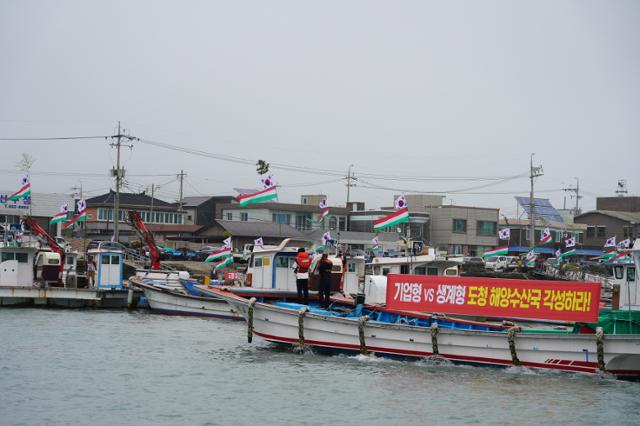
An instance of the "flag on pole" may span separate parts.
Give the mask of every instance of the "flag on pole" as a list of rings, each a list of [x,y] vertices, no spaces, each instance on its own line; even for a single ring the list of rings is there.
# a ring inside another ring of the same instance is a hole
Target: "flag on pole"
[[[407,207],[407,204],[406,199],[404,195],[400,195],[395,199],[394,204],[395,209],[399,210]]]
[[[54,224],[63,222],[66,220],[68,213],[68,204],[66,203],[62,205],[61,205],[59,213],[53,216],[54,217],[50,220],[50,224]]]
[[[389,215],[374,221],[374,230],[376,231],[384,229],[390,227],[409,221],[409,215],[408,208],[405,207]]]
[[[562,253],[560,249],[557,249],[554,254],[555,254],[556,259],[557,258],[561,258],[561,255]]]
[[[86,221],[87,217],[86,212],[86,203],[84,199],[80,199],[76,204],[78,213],[72,219],[68,221],[63,225],[63,229],[67,229],[76,223],[82,221]]]
[[[323,244],[326,245],[328,241],[332,240],[332,238],[330,232],[331,231],[328,231],[324,233],[322,237]]]
[[[533,267],[535,264],[535,260],[536,262],[537,255],[534,250],[531,250],[526,254],[525,259],[527,268],[528,267]]]
[[[510,228],[504,228],[499,230],[499,239],[502,240],[509,240],[510,238]]]
[[[565,240],[565,244],[566,248],[575,247],[576,245],[576,241],[575,237],[571,237]]]
[[[548,227],[544,229],[540,240],[539,243],[543,245],[548,244],[553,242],[553,238],[550,230]]]
[[[277,186],[273,186],[251,194],[239,194],[236,198],[237,201],[239,201],[241,208],[251,204],[263,202],[272,200],[277,198],[277,192],[276,190]]]
[[[263,238],[261,237],[258,238],[254,240],[254,245],[257,246],[262,247],[263,245]]]
[[[21,180],[21,188],[17,191],[12,194],[7,198],[5,202],[8,201],[16,201],[22,198],[27,197],[31,195],[31,186],[29,176],[25,175]]]
[[[231,248],[227,246],[226,246],[221,249],[213,252],[205,259],[205,263],[211,262],[215,260],[230,257],[232,257]]]
[[[214,272],[233,263],[233,257],[228,257],[223,260],[215,265],[213,269],[215,271]]]
[[[576,255],[576,249],[574,248],[566,252],[562,253],[558,256],[556,257],[560,258],[564,258],[563,259],[567,257]]]
[[[618,243],[618,246],[621,248],[629,248],[631,244],[631,240],[628,238]]]
[[[267,189],[275,186],[275,182],[273,177],[270,173],[265,176],[261,177],[261,182],[263,186],[263,189]]]
[[[616,247],[616,236],[614,236],[612,237],[607,239],[604,245],[605,249],[607,247]]]
[[[63,229],[67,229],[73,225],[78,222],[85,221],[86,221],[87,216],[86,215],[86,211],[83,210],[76,215],[70,220],[68,221],[63,225]]]
[[[373,244],[373,246],[372,251],[375,253],[382,251],[381,250],[379,243],[379,237],[377,236],[371,240]]]
[[[319,223],[323,222],[326,217],[328,217],[329,213],[329,209],[327,208],[321,213],[317,222],[315,223]]]
[[[483,257],[497,256],[502,255],[507,255],[508,253],[508,246],[501,246],[484,252]]]
[[[226,247],[230,248],[232,243],[232,241],[231,237],[229,237],[224,240],[223,241],[224,247]]]
[[[319,207],[320,209],[324,209],[328,208],[328,203],[327,199],[322,199],[319,203]]]

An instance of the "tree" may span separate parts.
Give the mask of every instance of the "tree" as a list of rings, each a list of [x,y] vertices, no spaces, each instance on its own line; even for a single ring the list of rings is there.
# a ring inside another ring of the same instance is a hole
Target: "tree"
[[[258,160],[256,164],[257,168],[257,172],[259,175],[263,175],[269,172],[269,163],[268,163],[263,160]]]
[[[22,157],[20,161],[16,164],[16,168],[21,171],[27,173],[29,172],[31,168],[35,161],[35,160],[30,154],[26,153],[22,153]]]

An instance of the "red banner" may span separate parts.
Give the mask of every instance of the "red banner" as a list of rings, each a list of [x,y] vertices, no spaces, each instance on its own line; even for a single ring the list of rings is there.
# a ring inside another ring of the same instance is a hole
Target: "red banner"
[[[386,307],[390,309],[435,313],[457,314],[477,316],[537,319],[577,322],[597,322],[600,299],[600,287],[599,283],[502,279],[488,278],[425,276],[389,274],[387,278]]]

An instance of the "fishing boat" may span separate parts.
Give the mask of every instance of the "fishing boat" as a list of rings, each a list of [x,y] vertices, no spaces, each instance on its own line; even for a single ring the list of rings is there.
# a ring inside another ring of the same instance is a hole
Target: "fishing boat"
[[[369,353],[412,358],[435,357],[453,362],[502,367],[517,366],[591,374],[609,373],[619,378],[640,379],[640,344],[639,313],[630,302],[621,297],[619,310],[598,311],[600,290],[598,283],[577,283],[554,281],[512,280],[484,278],[434,277],[408,275],[389,275],[386,291],[386,304],[345,306],[327,310],[283,301],[270,301],[244,297],[223,289],[210,290],[229,303],[247,320],[250,339],[254,334],[272,342],[300,347],[309,346],[319,350]],[[522,302],[522,294],[551,296],[548,307],[545,298],[544,306],[551,314],[533,310],[534,306],[510,308],[511,298],[505,308],[478,309],[477,293],[474,298],[478,316],[495,319],[477,321],[459,316],[462,307],[468,308],[471,297],[470,283],[476,290],[481,287],[514,290]],[[439,293],[432,303],[439,299],[442,286],[457,293],[442,295],[444,302],[438,309],[446,314],[421,313],[430,289]],[[412,306],[411,302],[421,297],[415,289],[424,290],[424,297],[414,310],[396,307]],[[633,252],[636,269],[639,263],[640,240],[636,240]],[[553,298],[562,294],[562,300]],[[501,317],[511,319],[500,322]],[[589,317],[588,322],[578,320]]]
[[[136,276],[129,279],[134,286],[143,290],[151,310],[160,313],[174,315],[202,316],[242,320],[243,318],[238,311],[221,298],[208,296],[195,296],[173,288],[165,287]]]

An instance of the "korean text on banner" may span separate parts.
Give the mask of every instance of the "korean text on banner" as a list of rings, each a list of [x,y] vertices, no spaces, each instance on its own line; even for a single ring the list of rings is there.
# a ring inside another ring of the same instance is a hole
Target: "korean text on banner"
[[[388,274],[387,281],[386,305],[388,309],[479,316],[550,320],[574,322],[597,322],[600,299],[600,286],[596,283],[482,278],[425,276]]]

